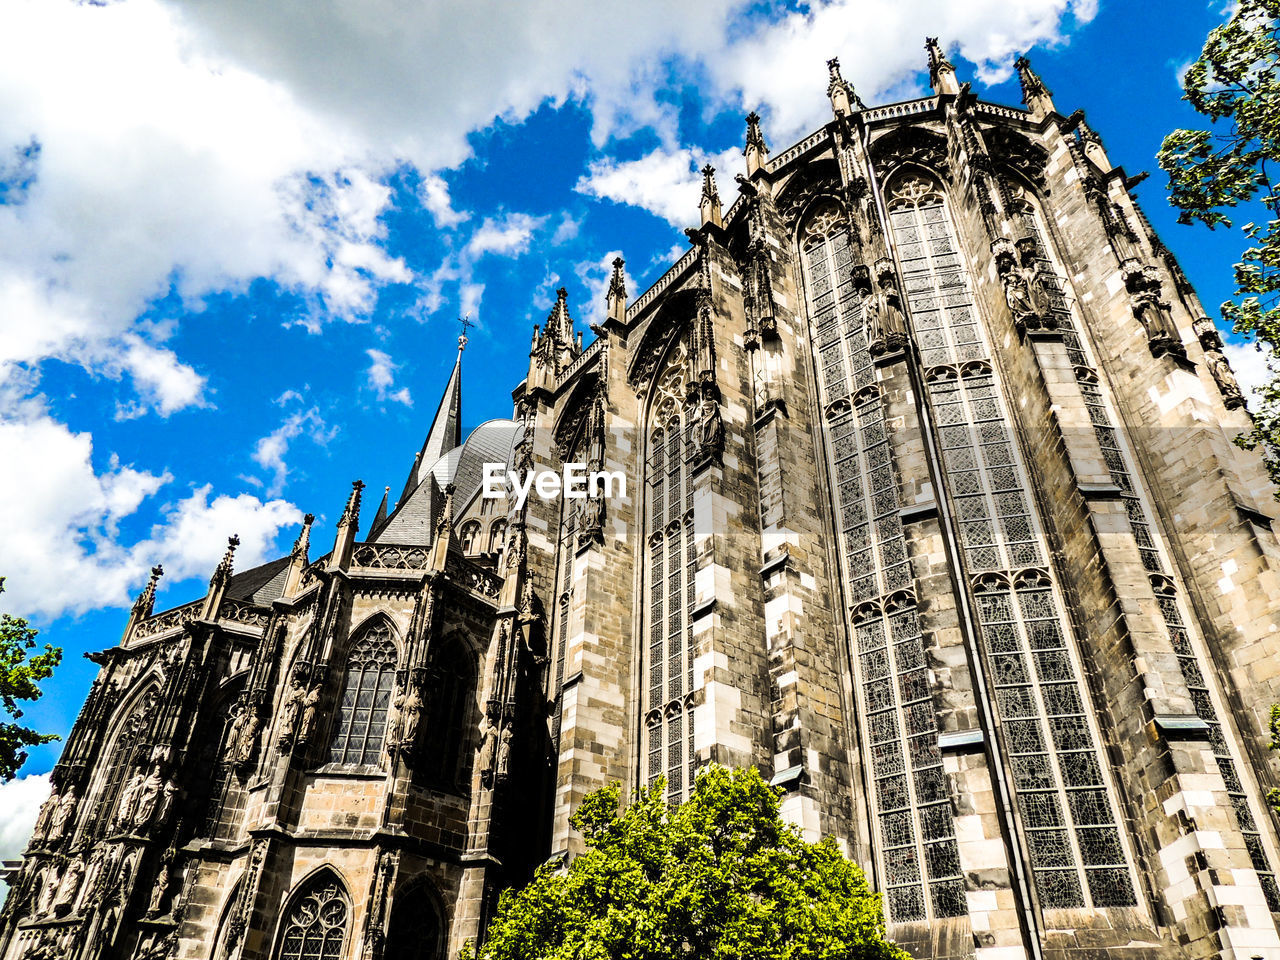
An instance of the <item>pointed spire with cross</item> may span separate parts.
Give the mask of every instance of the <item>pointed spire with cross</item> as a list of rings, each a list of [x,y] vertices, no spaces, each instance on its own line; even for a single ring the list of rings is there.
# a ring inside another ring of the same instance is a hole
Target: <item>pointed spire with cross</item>
[[[467,330],[475,325],[470,319],[469,313],[458,320],[461,330],[458,340],[458,345],[459,355],[464,350],[468,342]]]

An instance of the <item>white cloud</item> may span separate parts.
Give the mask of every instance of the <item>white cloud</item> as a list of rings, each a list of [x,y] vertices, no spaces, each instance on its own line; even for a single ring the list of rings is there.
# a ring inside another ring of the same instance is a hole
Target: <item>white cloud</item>
[[[423,179],[419,190],[421,203],[430,212],[437,227],[444,228],[455,227],[469,218],[469,212],[455,210],[452,206],[448,185],[442,177],[437,174],[428,174]]]
[[[372,361],[366,373],[368,387],[375,392],[379,400],[397,402],[412,407],[412,400],[408,386],[394,391],[395,374],[401,366],[394,363],[389,355],[383,351],[370,348],[366,352]]]
[[[733,148],[713,156],[698,150],[683,148],[671,150],[659,147],[640,159],[621,162],[608,158],[592,162],[587,173],[577,182],[576,189],[581,193],[646,209],[677,227],[689,226],[698,224],[702,179],[701,169],[707,162],[717,169],[717,190],[722,200],[722,209],[726,211],[738,194],[732,176],[741,167],[741,149]]]
[[[1270,352],[1257,349],[1254,344],[1227,342],[1224,346],[1223,352],[1231,366],[1241,388],[1249,400],[1249,406],[1256,409],[1260,400],[1257,390],[1271,378],[1270,363],[1274,358]]]
[[[16,778],[0,784],[0,861],[19,859],[32,833],[40,807],[51,793],[50,775],[46,773]]]
[[[512,213],[496,218],[485,218],[482,224],[472,235],[466,246],[466,255],[474,261],[486,255],[493,255],[511,257],[527,251],[533,233],[546,222],[547,217],[536,217],[523,213]]]
[[[7,533],[0,541],[0,573],[6,575],[5,607],[15,614],[55,616],[68,612],[79,613],[102,606],[126,606],[152,563],[163,562],[172,581],[211,573],[230,534],[240,533],[242,566],[261,561],[274,547],[274,539],[281,527],[296,522],[302,513],[284,500],[261,501],[249,495],[211,497],[208,485],[160,508],[160,519],[143,542],[123,543],[120,526],[173,480],[169,473],[156,474],[109,458],[104,469],[94,469],[92,439],[88,433],[74,433],[47,415],[35,402],[28,402],[0,423],[0,446],[8,462],[22,467],[0,472],[0,525]]]
[[[268,495],[273,496],[283,490],[288,474],[288,468],[285,457],[293,440],[304,434],[317,444],[324,446],[338,433],[338,427],[329,427],[316,406],[302,410],[295,410],[271,433],[259,439],[251,456],[253,460],[265,469],[272,471],[273,477],[267,488]],[[291,390],[286,392],[275,402],[282,407],[303,401],[302,396]]]

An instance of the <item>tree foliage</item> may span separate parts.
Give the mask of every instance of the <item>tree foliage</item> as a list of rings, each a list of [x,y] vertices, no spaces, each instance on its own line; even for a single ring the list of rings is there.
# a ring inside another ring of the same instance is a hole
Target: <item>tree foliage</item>
[[[42,653],[28,657],[28,652],[36,647],[37,630],[29,626],[26,619],[0,613],[0,702],[5,712],[15,720],[24,716],[18,701],[34,701],[43,694],[38,685],[52,675],[53,669],[61,662],[62,650],[46,644]],[[0,781],[11,779],[27,758],[26,747],[42,744],[59,739],[56,735],[42,734],[16,723],[0,721]],[[0,594],[4,589],[4,578],[0,576]]]
[[[541,866],[528,887],[503,893],[480,960],[669,960],[683,956],[700,960],[855,960],[908,960],[908,955],[885,938],[880,896],[871,892],[860,869],[844,857],[831,837],[812,845],[779,817],[779,794],[752,768],[737,772],[713,765],[699,774],[691,799],[676,808],[665,803],[662,783],[638,792],[621,812],[618,785],[590,794],[570,820],[585,838],[587,850],[564,869]],[[469,945],[461,955],[467,960],[474,955]]]
[[[1185,99],[1210,121],[1208,129],[1177,129],[1165,139],[1157,159],[1168,175],[1171,201],[1180,211],[1179,222],[1231,227],[1232,221],[1226,211],[1246,203],[1258,203],[1269,213],[1265,223],[1248,223],[1241,226],[1248,243],[1235,267],[1237,301],[1222,303],[1222,316],[1237,332],[1253,339],[1259,349],[1275,354],[1280,346],[1280,198],[1277,177],[1280,147],[1280,0],[1240,0],[1229,21],[1210,32],[1200,55],[1184,76]],[[1242,447],[1261,450],[1273,480],[1280,484],[1280,372],[1273,363],[1268,381],[1260,391],[1253,430],[1237,439]]]

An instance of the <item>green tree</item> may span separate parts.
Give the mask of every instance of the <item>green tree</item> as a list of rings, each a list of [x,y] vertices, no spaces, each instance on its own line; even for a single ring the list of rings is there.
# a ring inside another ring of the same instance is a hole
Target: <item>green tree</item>
[[[36,646],[37,630],[29,626],[26,619],[0,613],[0,704],[15,721],[23,716],[18,701],[34,701],[42,695],[38,684],[52,675],[54,668],[61,662],[62,650],[46,644],[42,653],[28,657],[28,652]],[[27,758],[26,747],[47,743],[59,739],[55,734],[42,734],[16,723],[0,721],[0,782],[11,779]],[[4,578],[0,576],[0,595],[4,589]]]
[[[561,871],[544,865],[523,890],[504,892],[480,960],[669,960],[685,956],[702,960],[853,960],[908,960],[908,954],[886,939],[880,897],[869,890],[861,870],[843,856],[832,838],[811,845],[779,817],[779,794],[752,768],[737,772],[713,765],[698,776],[691,799],[676,808],[665,803],[663,784],[639,791],[621,812],[617,785],[589,794],[570,821],[584,836],[587,850]],[[474,955],[470,945],[461,952],[465,960]]]
[[[1235,268],[1236,300],[1222,304],[1222,316],[1239,333],[1253,339],[1259,349],[1275,353],[1280,345],[1280,201],[1277,178],[1280,148],[1280,0],[1240,0],[1229,21],[1210,32],[1200,56],[1184,76],[1185,99],[1210,121],[1208,129],[1178,129],[1165,138],[1157,159],[1169,177],[1170,196],[1182,223],[1202,222],[1212,228],[1233,225],[1226,211],[1246,203],[1258,203],[1267,214],[1265,223],[1250,222],[1241,227],[1248,241]],[[1280,372],[1272,363],[1268,382],[1261,388],[1252,430],[1236,439],[1242,447],[1261,451],[1272,479],[1280,484]]]

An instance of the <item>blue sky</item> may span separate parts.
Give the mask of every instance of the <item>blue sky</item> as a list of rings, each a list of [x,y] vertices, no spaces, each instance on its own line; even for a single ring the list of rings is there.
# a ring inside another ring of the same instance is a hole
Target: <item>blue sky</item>
[[[836,0],[784,7],[722,0],[625,6],[580,2],[385,4],[376,18],[328,1],[212,4],[126,0],[100,6],[51,0],[2,0],[7,28],[0,40],[0,452],[7,467],[0,491],[0,574],[10,578],[0,609],[27,616],[66,653],[63,666],[26,719],[52,733],[68,731],[95,672],[80,654],[114,644],[151,563],[165,563],[160,606],[199,596],[229,534],[241,535],[240,569],[288,547],[304,510],[320,516],[313,543],[323,551],[352,479],[399,491],[453,361],[459,313],[477,320],[463,366],[465,427],[510,413],[510,390],[524,374],[531,324],[542,321],[562,284],[579,325],[602,311],[608,260],[623,252],[634,298],[686,244],[681,228],[697,219],[697,167],[709,159],[720,168],[721,195],[731,199],[746,111],[758,108],[775,153],[829,118],[824,60],[834,54],[868,103],[906,98],[925,88],[923,31],[938,32],[983,99],[1018,103],[1009,63],[1027,49],[1064,115],[1082,106],[1117,164],[1154,173],[1138,190],[1146,211],[1209,305],[1227,298],[1240,234],[1175,225],[1153,157],[1165,132],[1196,119],[1180,98],[1178,74],[1222,15],[1221,4],[1035,0],[1017,3]],[[57,758],[59,745],[33,750],[24,774],[44,774]],[[1245,380],[1258,376],[1254,354],[1236,350]]]

